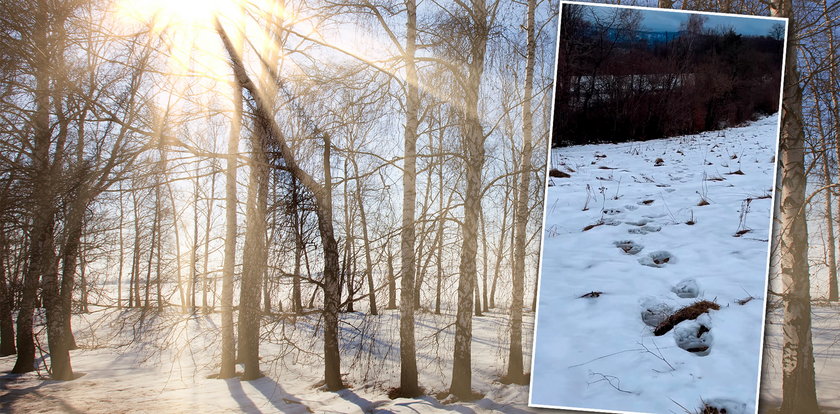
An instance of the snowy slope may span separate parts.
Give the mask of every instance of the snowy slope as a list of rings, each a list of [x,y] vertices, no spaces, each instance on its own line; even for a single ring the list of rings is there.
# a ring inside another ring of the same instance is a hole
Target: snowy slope
[[[531,404],[542,406],[579,407],[603,410],[666,413],[695,412],[705,402],[728,408],[728,413],[755,412],[762,325],[778,117],[774,115],[745,126],[695,135],[636,143],[592,145],[554,149],[551,166],[569,174],[570,178],[552,178],[547,197],[545,231],[531,395]],[[655,336],[642,317],[655,326],[657,317],[702,299],[716,302],[720,307],[693,321],[684,321],[662,336]],[[738,300],[755,297],[741,306]]]

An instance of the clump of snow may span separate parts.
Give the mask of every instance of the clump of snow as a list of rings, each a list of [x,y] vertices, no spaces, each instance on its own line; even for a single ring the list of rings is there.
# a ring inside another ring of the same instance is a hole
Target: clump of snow
[[[674,293],[681,298],[695,298],[699,296],[700,290],[699,286],[697,282],[694,278],[688,278],[680,281],[671,288]]]
[[[754,413],[763,323],[764,298],[737,304],[746,294],[760,295],[766,288],[769,229],[772,200],[764,197],[773,187],[778,116],[770,116],[744,127],[661,140],[570,147],[553,149],[551,164],[579,166],[572,178],[554,181],[547,191],[544,248],[542,259],[530,400],[533,406],[662,413],[692,411],[707,401],[722,399],[744,404],[743,413]],[[688,320],[661,336],[655,336],[652,329],[677,310],[703,300],[714,301],[721,308],[696,320]],[[699,342],[712,345],[703,358],[676,345],[692,335]],[[593,153],[606,155],[613,169],[606,171],[591,163]],[[613,226],[599,225],[582,232],[581,228],[608,218],[621,223]],[[583,292],[606,291],[596,300],[577,299]],[[752,197],[748,211],[741,213],[743,201]],[[732,235],[745,227],[752,230],[738,238]],[[628,255],[631,246],[644,246],[644,250]],[[707,199],[709,204],[698,208],[699,198]],[[711,182],[707,177],[727,177]],[[662,165],[653,168],[658,157]]]

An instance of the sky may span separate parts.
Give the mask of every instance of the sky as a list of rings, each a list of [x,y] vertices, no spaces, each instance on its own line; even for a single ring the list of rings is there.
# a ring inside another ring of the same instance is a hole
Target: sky
[[[733,28],[735,32],[743,35],[758,36],[767,35],[773,26],[784,21],[780,19],[771,19],[732,15],[709,14],[701,13],[707,17],[705,28]],[[686,21],[691,13],[685,12],[664,11],[652,8],[637,8],[642,14],[642,30],[653,31],[678,31],[682,22]],[[599,11],[609,12],[614,7],[594,6]]]

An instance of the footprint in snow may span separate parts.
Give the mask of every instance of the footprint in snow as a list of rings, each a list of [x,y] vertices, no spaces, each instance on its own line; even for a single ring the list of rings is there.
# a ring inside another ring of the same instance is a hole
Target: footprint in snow
[[[673,336],[677,346],[698,356],[707,356],[711,351],[713,341],[713,337],[711,331],[711,319],[708,314],[704,314],[694,320],[688,320],[681,322],[675,326]]]
[[[614,245],[623,251],[625,254],[634,255],[638,253],[643,250],[644,246],[631,240],[624,240],[620,241],[615,241]]]
[[[655,251],[650,253],[646,256],[642,257],[638,260],[640,264],[647,266],[660,268],[665,266],[667,264],[673,264],[676,260],[671,253],[663,250],[664,251]]]
[[[622,223],[621,221],[614,218],[604,218],[603,221],[605,225],[613,226],[617,226],[621,224]]]
[[[661,230],[661,226],[656,224],[647,224],[642,226],[628,229],[628,232],[632,234],[638,234],[642,235],[647,234],[653,232],[658,232]]]
[[[715,412],[723,414],[746,414],[746,403],[731,399],[722,398],[703,399],[703,407],[700,407],[701,412]]]
[[[651,220],[642,218],[644,219],[625,221],[625,224],[627,224],[640,227],[650,223]]]

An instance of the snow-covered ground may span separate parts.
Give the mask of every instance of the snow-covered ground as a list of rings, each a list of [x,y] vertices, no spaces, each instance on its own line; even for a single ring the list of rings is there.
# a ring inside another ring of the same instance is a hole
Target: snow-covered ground
[[[569,147],[552,150],[552,167],[571,175],[567,178],[552,178],[548,193],[534,363],[530,401],[536,405],[637,412],[673,413],[696,412],[705,402],[734,414],[755,412],[756,404],[768,247],[778,116],[772,115],[747,126],[689,136],[643,142]],[[667,314],[702,299],[716,303],[721,308],[682,322],[662,336],[655,336],[653,327]]]
[[[526,413],[527,386],[503,385],[498,382],[506,367],[508,321],[504,312],[490,312],[474,319],[473,362],[473,388],[485,396],[479,401],[443,405],[434,395],[448,389],[451,373],[454,315],[418,314],[416,333],[420,381],[429,396],[415,399],[388,399],[387,391],[399,383],[398,311],[384,311],[380,316],[366,316],[359,313],[343,314],[341,321],[342,335],[342,374],[350,388],[339,392],[327,392],[321,387],[323,378],[322,341],[313,331],[319,327],[317,315],[301,317],[294,321],[267,323],[263,334],[261,367],[267,376],[251,382],[207,378],[218,372],[219,349],[218,314],[191,318],[174,312],[158,318],[149,313],[143,318],[139,310],[123,311],[99,309],[74,320],[79,349],[71,353],[74,370],[84,375],[70,383],[45,380],[34,373],[18,376],[7,374],[0,375],[0,412],[40,413],[64,412],[71,413],[220,413],[237,412],[260,413],[355,413],[384,412],[407,413],[452,411]],[[530,344],[533,327],[532,314],[526,314],[523,329],[525,344]],[[15,363],[13,356],[0,358],[0,371],[8,372]]]
[[[818,402],[823,414],[840,414],[840,307],[836,304],[814,304],[812,308],[812,338],[814,346],[815,366],[815,374]],[[779,308],[768,313],[767,320],[760,397],[760,413],[772,413],[782,403],[782,379],[781,360],[783,339],[782,334],[782,323],[783,313]]]

